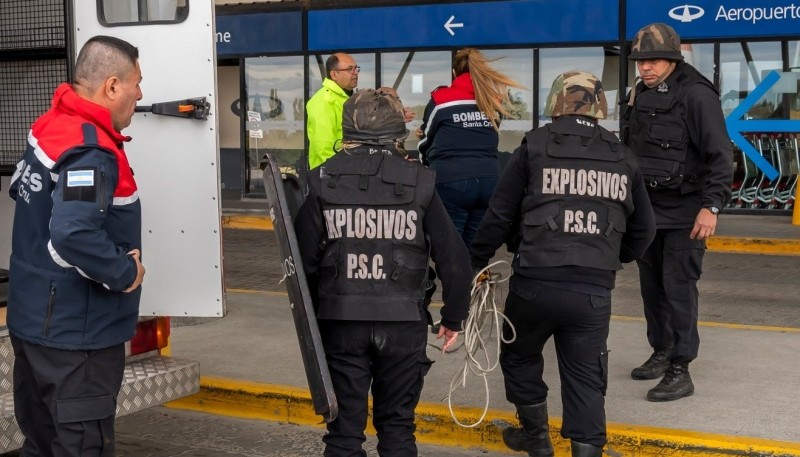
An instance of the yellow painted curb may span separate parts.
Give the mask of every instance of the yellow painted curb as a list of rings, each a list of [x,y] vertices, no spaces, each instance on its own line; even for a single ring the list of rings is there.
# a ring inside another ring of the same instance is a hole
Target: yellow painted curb
[[[273,230],[273,225],[271,220],[268,216],[256,215],[226,215],[221,218],[223,228],[232,229],[264,230]]]
[[[800,457],[800,443],[795,443],[754,438],[721,435],[680,430],[609,423],[607,427],[608,437],[607,455],[622,457],[734,456],[743,457]],[[301,388],[213,377],[202,377],[200,393],[168,403],[168,407],[243,418],[286,422],[301,425],[322,427],[319,416],[314,414],[309,391]],[[474,428],[463,428],[454,423],[446,406],[421,402],[416,411],[417,441],[431,444],[469,448],[477,448],[487,451],[511,453],[502,443],[501,430],[510,424],[518,424],[511,411],[490,410],[482,423]],[[569,442],[560,436],[561,420],[550,418],[551,435],[557,456],[569,456]],[[473,423],[480,417],[482,410],[471,407],[456,407],[454,412],[462,423]],[[374,435],[371,425],[367,432]]]
[[[800,240],[794,239],[759,238],[737,237],[713,236],[707,242],[707,246],[710,251],[718,252],[756,254],[779,255],[784,255],[795,256],[800,255]]]

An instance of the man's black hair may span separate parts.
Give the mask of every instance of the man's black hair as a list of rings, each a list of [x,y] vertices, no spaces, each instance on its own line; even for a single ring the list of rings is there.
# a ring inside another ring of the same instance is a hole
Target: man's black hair
[[[108,76],[122,76],[136,67],[139,52],[136,47],[124,40],[109,36],[98,35],[91,38],[84,44],[78,55],[75,67],[75,82],[93,92]]]
[[[127,57],[131,64],[135,64],[139,57],[139,53],[138,48],[126,41],[115,37],[102,35],[98,35],[91,38],[84,44],[84,48],[93,43],[100,43],[119,51]],[[77,59],[80,60],[80,55]]]
[[[330,78],[331,76],[331,71],[338,70],[339,60],[338,53],[333,53],[335,54],[330,55],[326,61],[325,67],[326,71],[325,77]]]

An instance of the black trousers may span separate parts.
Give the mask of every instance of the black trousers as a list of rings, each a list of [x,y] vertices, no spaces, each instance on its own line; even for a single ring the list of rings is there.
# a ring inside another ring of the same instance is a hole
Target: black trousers
[[[115,452],[114,441],[114,423],[116,408],[116,399],[120,389],[124,370],[124,345],[120,344],[109,348],[89,351],[55,349],[27,343],[12,335],[11,340],[15,356],[13,383],[16,419],[25,437],[21,457],[113,457]]]
[[[561,434],[567,438],[601,447],[606,443],[606,423],[604,406],[607,381],[608,352],[606,347],[611,311],[611,297],[592,295],[530,282],[513,276],[504,312],[516,329],[516,340],[509,344],[502,343],[500,361],[503,373],[507,400],[516,405],[540,404],[547,399],[548,387],[542,378],[544,366],[542,350],[549,338],[553,335],[558,362],[563,410],[563,424]],[[510,328],[504,324],[504,337],[509,340],[512,335]]]
[[[416,457],[414,413],[420,398],[424,377],[432,363],[425,353],[427,341],[427,325],[424,321],[410,322],[384,322],[320,320],[319,324],[327,361],[338,402],[339,409],[337,418],[327,426],[328,433],[323,437],[326,457],[367,457],[362,445],[365,440],[364,431],[367,423],[369,390],[371,385],[373,401],[373,424],[377,432],[378,442],[377,450],[381,457]]]
[[[638,262],[641,290],[647,327],[647,335],[650,345],[656,350],[666,350],[672,348],[670,360],[688,363],[697,357],[699,347],[698,318],[698,300],[699,296],[697,284],[702,272],[702,263],[706,246],[705,241],[692,240],[688,237],[692,229],[660,230],[641,261]]]

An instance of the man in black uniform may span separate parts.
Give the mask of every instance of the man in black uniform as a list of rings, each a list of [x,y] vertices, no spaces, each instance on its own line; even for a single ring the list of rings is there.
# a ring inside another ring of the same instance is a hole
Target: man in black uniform
[[[633,379],[651,380],[663,376],[661,382],[647,393],[649,401],[670,401],[692,395],[694,388],[687,365],[697,357],[699,347],[697,282],[700,278],[707,239],[714,234],[720,209],[728,202],[733,174],[732,150],[717,91],[710,82],[693,67],[683,61],[679,37],[669,25],[657,23],[642,28],[634,38],[629,59],[635,60],[641,79],[628,97],[627,111],[623,116],[622,139],[637,155],[656,217],[657,233],[655,240],[638,264],[648,340],[653,352],[646,362],[631,372]]]
[[[605,116],[607,105],[600,80],[592,74],[572,70],[557,77],[549,94],[546,111],[553,119],[552,123],[530,132],[513,155],[498,184],[471,248],[473,268],[483,268],[516,226],[522,238],[515,254],[505,313],[516,330],[516,340],[502,344],[500,360],[508,402],[515,404],[522,428],[510,427],[503,431],[504,443],[515,451],[527,451],[530,456],[553,456],[553,448],[548,435],[547,386],[542,378],[544,365],[542,348],[550,336],[554,337],[562,389],[563,417],[562,435],[572,441],[572,456],[589,457],[600,456],[606,441],[604,401],[607,379],[607,341],[611,311],[610,291],[614,286],[616,271],[646,249],[655,231],[652,212],[634,156],[613,134],[597,124]],[[504,338],[510,339],[513,331],[505,323]]]
[[[435,191],[433,172],[408,159],[401,145],[407,135],[401,102],[392,95],[381,91],[367,90],[358,93],[345,102],[343,118],[343,149],[308,176],[309,194],[296,219],[299,245],[317,308],[317,317],[334,388],[339,404],[338,417],[327,426],[325,457],[366,456],[362,448],[368,412],[368,392],[373,389],[373,422],[379,440],[377,451],[383,457],[416,456],[414,413],[423,385],[423,379],[431,364],[426,352],[428,318],[424,303],[429,255],[434,261],[444,290],[439,337],[445,337],[443,348],[452,345],[468,313],[471,272],[468,252]]]

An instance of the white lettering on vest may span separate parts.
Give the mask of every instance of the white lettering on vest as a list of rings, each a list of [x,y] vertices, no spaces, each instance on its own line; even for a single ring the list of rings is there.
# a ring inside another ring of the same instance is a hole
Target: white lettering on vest
[[[378,239],[415,240],[421,227],[418,227],[418,214],[416,210],[374,209],[354,208],[324,209],[323,214],[329,239],[349,238],[366,239]]]
[[[563,231],[567,233],[574,233],[597,234],[601,232],[597,227],[597,214],[592,211],[585,213],[580,210],[564,210],[564,224]]]
[[[371,260],[367,254],[347,254],[346,268],[347,272],[346,279],[385,279],[386,275],[383,271],[383,256],[379,254],[374,255]]]
[[[542,193],[550,195],[576,195],[592,197],[599,197],[612,200],[624,201],[627,197],[628,191],[628,175],[595,170],[558,168],[542,168]]]

